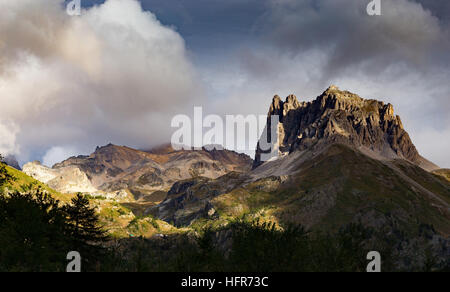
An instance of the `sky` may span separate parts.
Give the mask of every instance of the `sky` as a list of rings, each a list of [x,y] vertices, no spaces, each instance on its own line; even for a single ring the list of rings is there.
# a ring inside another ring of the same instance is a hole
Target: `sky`
[[[170,127],[171,118],[178,114],[192,115],[194,106],[202,106],[205,114],[231,115],[244,114],[266,115],[273,96],[294,94],[301,100],[311,100],[320,95],[331,83],[365,97],[392,103],[421,154],[442,167],[450,167],[450,84],[450,0],[381,0],[381,16],[369,16],[366,11],[369,0],[110,0],[103,1],[81,0],[83,8],[81,16],[68,16],[64,6],[71,1],[55,0],[0,0],[0,153],[14,154],[22,163],[32,160],[42,160],[47,166],[73,155],[92,153],[97,145],[111,143],[144,149],[168,142],[174,129]]]

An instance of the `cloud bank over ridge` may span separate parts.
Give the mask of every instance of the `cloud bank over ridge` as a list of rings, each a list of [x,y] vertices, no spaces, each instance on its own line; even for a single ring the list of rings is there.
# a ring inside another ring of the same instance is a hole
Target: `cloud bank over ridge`
[[[169,140],[171,134],[166,131],[171,116],[197,100],[201,87],[194,68],[189,60],[182,37],[172,29],[161,24],[152,13],[142,10],[139,2],[134,0],[115,0],[84,10],[79,18],[67,16],[62,0],[3,0],[0,6],[0,103],[2,107],[0,121],[1,151],[16,154],[23,160],[39,152],[42,156],[52,147],[75,149],[80,152],[89,152],[95,145],[110,141],[137,147],[144,147]]]

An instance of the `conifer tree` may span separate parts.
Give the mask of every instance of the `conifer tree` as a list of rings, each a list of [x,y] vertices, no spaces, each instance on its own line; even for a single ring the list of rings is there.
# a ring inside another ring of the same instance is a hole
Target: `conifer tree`
[[[64,259],[68,248],[67,239],[64,237],[65,215],[58,207],[59,202],[49,195],[38,190],[35,194],[22,194],[18,192],[11,193],[7,196],[0,196],[0,246],[2,247],[0,251],[0,270],[9,271],[54,271],[63,270]]]
[[[103,229],[99,224],[99,218],[96,212],[95,208],[91,207],[88,198],[79,193],[77,196],[72,199],[70,204],[67,204],[64,208],[68,220],[67,231],[68,238],[71,238],[73,245],[73,250],[79,251],[84,259],[92,262],[98,258],[101,254],[102,249],[101,244],[107,240],[106,232]]]

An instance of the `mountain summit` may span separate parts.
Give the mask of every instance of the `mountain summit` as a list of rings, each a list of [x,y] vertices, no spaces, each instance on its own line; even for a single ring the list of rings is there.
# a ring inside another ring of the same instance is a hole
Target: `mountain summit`
[[[270,116],[279,115],[278,139],[274,139],[271,143],[278,143],[278,149],[280,155],[308,149],[319,150],[331,144],[337,143],[344,144],[354,147],[371,157],[379,160],[405,159],[429,171],[440,168],[420,155],[403,126],[401,119],[398,115],[394,115],[394,105],[371,99],[364,99],[353,93],[341,90],[337,87],[332,85],[312,102],[299,102],[295,95],[289,95],[284,102],[276,95],[271,103],[268,115],[268,125],[270,125]],[[262,151],[258,144],[254,165],[254,169],[262,164],[261,157]]]

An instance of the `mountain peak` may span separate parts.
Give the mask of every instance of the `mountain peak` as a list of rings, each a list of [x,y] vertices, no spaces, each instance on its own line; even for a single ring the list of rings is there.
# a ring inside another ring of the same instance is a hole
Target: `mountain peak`
[[[105,149],[118,147],[120,146],[117,146],[111,143],[106,144],[108,145],[102,146],[97,146],[95,150],[95,152],[99,151],[103,149]]]
[[[294,95],[289,95],[284,103],[278,98],[274,98],[269,111],[269,115],[279,115],[278,147],[280,154],[290,153],[296,150],[306,150],[310,149],[317,150],[333,143],[339,143],[352,146],[381,159],[406,159],[426,169],[433,169],[438,167],[419,155],[417,150],[404,128],[400,117],[394,114],[394,108],[392,104],[372,99],[365,99],[348,91],[342,91],[336,85],[332,85],[313,101],[309,102],[299,102]],[[262,151],[258,148],[256,154],[254,168],[262,164],[261,157]]]
[[[326,91],[339,91],[339,87],[335,85],[333,85],[333,84],[329,86]]]
[[[273,98],[272,102],[270,106],[269,113],[269,115],[279,115],[282,109],[283,102],[279,96],[277,95],[276,94]]]
[[[296,96],[294,94],[290,94],[292,95],[289,95],[286,99],[285,103],[292,104],[298,104],[298,100]]]

